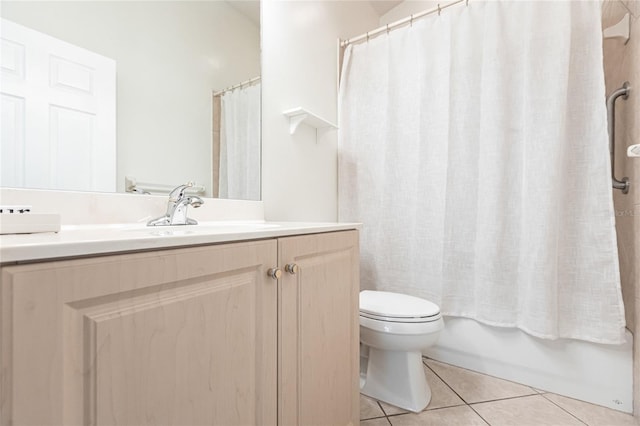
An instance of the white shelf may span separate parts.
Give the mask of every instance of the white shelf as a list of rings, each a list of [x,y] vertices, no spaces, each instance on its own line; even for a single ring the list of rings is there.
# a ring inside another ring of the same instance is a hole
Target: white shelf
[[[289,125],[290,134],[294,134],[298,130],[299,125],[303,123],[313,128],[320,129],[330,128],[334,129],[338,129],[337,125],[329,121],[324,119],[313,113],[300,107],[290,109],[283,112],[285,116],[289,117],[290,121],[290,127]]]
[[[630,35],[630,16],[627,12],[624,17],[616,24],[603,30],[604,39],[615,38],[619,38],[623,39],[625,44],[629,41]]]

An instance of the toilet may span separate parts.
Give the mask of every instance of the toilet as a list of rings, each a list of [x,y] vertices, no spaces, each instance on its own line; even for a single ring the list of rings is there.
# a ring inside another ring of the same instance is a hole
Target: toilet
[[[438,305],[424,299],[397,293],[365,290],[360,293],[360,340],[361,344],[360,367],[360,387],[361,393],[370,397],[413,412],[421,412],[431,400],[431,391],[426,379],[422,358],[422,351],[435,343],[444,327],[444,323]]]

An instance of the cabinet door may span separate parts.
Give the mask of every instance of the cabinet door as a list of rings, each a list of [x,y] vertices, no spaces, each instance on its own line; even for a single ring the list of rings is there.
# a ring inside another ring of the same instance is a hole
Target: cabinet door
[[[0,291],[2,314],[2,396],[2,424],[77,425],[267,425],[276,423],[277,407],[277,282],[266,276],[267,268],[276,266],[277,240],[262,241],[3,267]]]
[[[297,274],[291,274],[283,270],[280,286],[279,323],[279,423],[283,425],[346,425],[359,423],[359,319],[358,315],[359,267],[358,231],[348,231],[279,239],[279,263],[281,267],[293,263],[298,266]]]

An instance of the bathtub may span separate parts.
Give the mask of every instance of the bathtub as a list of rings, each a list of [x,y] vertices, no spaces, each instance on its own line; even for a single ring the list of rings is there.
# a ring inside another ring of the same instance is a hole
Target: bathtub
[[[458,317],[445,317],[445,327],[437,344],[423,353],[433,359],[558,394],[604,406],[628,413],[632,413],[633,391],[633,335],[626,329],[626,342],[621,345],[604,345],[569,339],[545,340],[533,337],[515,328],[502,328],[485,325],[470,319]]]

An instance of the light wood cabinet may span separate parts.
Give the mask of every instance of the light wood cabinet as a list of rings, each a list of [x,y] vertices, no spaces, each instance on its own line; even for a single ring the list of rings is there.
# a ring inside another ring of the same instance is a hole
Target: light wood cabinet
[[[295,274],[284,271],[281,281],[279,296],[279,422],[283,425],[336,425],[359,424],[359,322],[358,311],[359,279],[358,231],[294,237],[279,240],[279,257],[282,267],[295,264],[298,268]]]
[[[275,240],[42,263],[5,267],[2,271],[2,424],[156,425],[199,424],[239,425],[276,423],[277,311],[277,282],[267,277],[266,270],[277,264]]]
[[[202,425],[351,424],[358,423],[357,389],[358,330],[357,321],[358,261],[357,230],[305,236],[8,266],[2,267],[0,286],[0,368],[0,425],[36,424],[41,425]],[[285,273],[279,282],[267,276],[267,269],[296,261],[300,267],[297,276]]]

